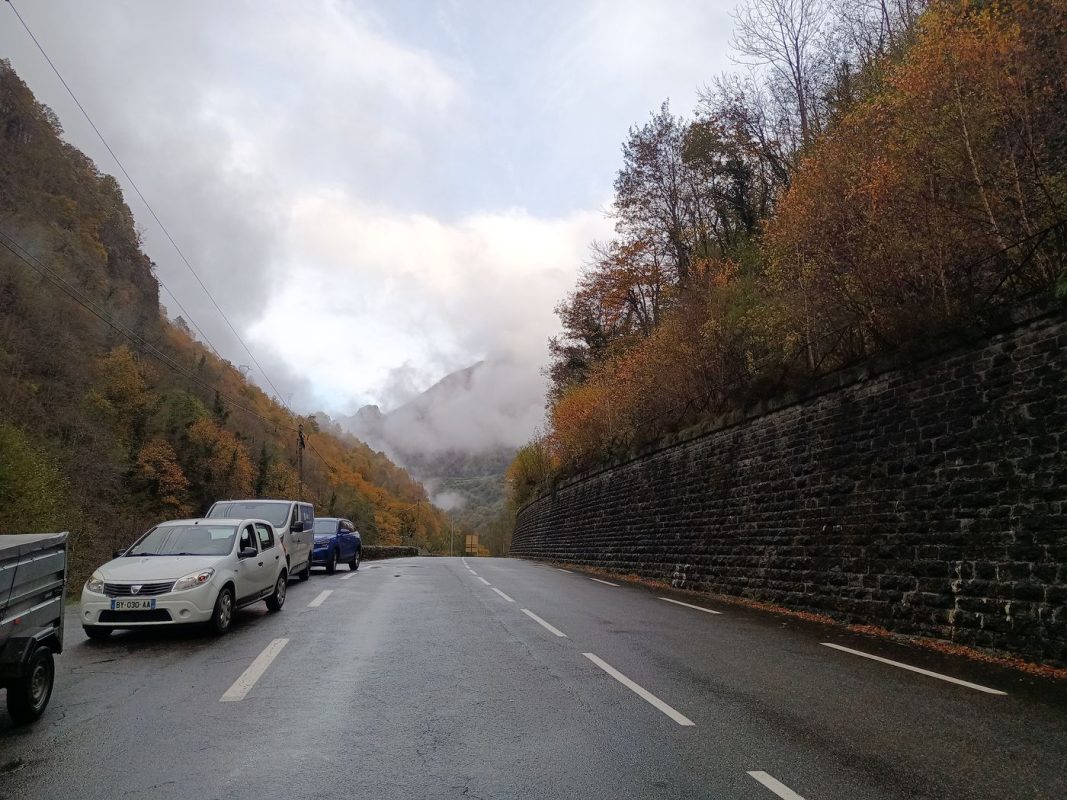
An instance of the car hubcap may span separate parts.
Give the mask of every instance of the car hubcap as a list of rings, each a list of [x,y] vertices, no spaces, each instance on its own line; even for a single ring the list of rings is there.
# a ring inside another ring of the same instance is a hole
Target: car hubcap
[[[220,609],[219,620],[220,626],[224,628],[228,626],[229,624],[232,612],[232,602],[228,593],[224,593],[220,600]]]
[[[30,684],[31,702],[36,709],[42,704],[47,690],[48,682],[47,678],[48,672],[46,665],[40,663],[34,670],[31,679]]]
[[[279,605],[284,602],[286,591],[286,582],[284,576],[280,577],[276,589],[276,595]]]

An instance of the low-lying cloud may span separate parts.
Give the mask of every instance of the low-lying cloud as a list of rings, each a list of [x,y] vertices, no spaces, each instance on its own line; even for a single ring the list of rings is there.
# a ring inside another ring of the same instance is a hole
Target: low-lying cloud
[[[432,423],[434,441],[522,441],[541,419],[546,338],[558,327],[552,308],[571,286],[592,241],[611,234],[604,213],[624,131],[670,95],[683,111],[716,69],[714,41],[729,36],[725,12],[694,0],[522,4],[440,5],[431,13],[418,4],[326,0],[247,0],[168,3],[15,0],[17,6],[270,377],[282,400],[301,410],[345,414],[368,402],[395,409],[446,374],[484,359],[496,366]],[[0,3],[0,50],[39,98],[57,112],[71,141],[111,174],[119,171],[9,10]],[[128,186],[126,193],[160,277],[222,354],[237,365],[252,365],[241,346]],[[267,379],[253,367],[248,374],[269,390]],[[168,313],[182,313],[164,292]]]

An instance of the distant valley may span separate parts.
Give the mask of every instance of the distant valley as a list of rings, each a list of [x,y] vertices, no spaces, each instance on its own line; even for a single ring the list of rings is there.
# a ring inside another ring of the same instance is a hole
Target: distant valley
[[[458,532],[476,532],[493,553],[504,552],[512,523],[505,509],[505,472],[516,451],[543,422],[543,379],[534,371],[503,359],[487,359],[450,374],[423,392],[395,409],[384,412],[376,405],[365,406],[352,415],[336,417],[317,415],[323,425],[334,425],[388,455],[424,484],[434,504],[452,514]]]

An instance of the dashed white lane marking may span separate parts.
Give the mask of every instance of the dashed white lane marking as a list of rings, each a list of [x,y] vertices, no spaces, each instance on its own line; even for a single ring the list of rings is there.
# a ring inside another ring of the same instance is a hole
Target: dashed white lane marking
[[[514,602],[514,600],[506,594],[497,588],[494,587],[493,590],[495,592],[508,602]]]
[[[343,580],[347,580],[353,578],[356,574],[356,572],[352,571],[351,571],[346,574],[339,579]]]
[[[468,566],[468,570],[472,575],[477,576],[477,574],[472,568],[471,570]]]
[[[289,638],[280,638],[272,641],[267,646],[256,658],[252,663],[225,692],[220,699],[220,702],[232,702],[242,700],[248,693],[288,642]]]
[[[696,724],[672,707],[627,677],[594,654],[590,653],[583,653],[583,655],[612,677],[679,724],[683,726],[693,726]]]
[[[802,796],[798,794],[767,773],[762,771],[749,771],[747,774],[779,797],[785,800],[805,800]]]
[[[564,633],[532,612],[527,609],[521,609],[522,612],[554,635],[561,638],[568,638]]]
[[[823,642],[822,645],[841,651],[890,665],[910,671],[993,695],[1004,696],[1008,693],[1002,691],[983,686],[942,674],[909,665],[835,644]]]
[[[590,578],[590,580],[595,581],[599,583],[614,587],[618,587],[620,585],[605,580],[594,578]]]
[[[718,611],[702,607],[665,597],[660,597],[661,600],[678,605],[716,615],[722,614],[723,612]]]
[[[573,573],[571,572],[573,571],[562,568],[556,568],[560,571],[567,573]]]
[[[481,582],[487,586],[491,586],[490,582],[488,581],[484,578],[479,576],[478,578]]]
[[[307,607],[311,608],[321,606],[324,601],[333,593],[333,590],[324,590],[309,603]]]

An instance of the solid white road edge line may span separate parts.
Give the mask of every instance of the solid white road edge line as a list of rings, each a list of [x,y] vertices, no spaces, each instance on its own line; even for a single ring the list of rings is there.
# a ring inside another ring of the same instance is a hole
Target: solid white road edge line
[[[683,726],[693,726],[696,724],[672,707],[621,673],[594,654],[588,652],[583,655],[612,677],[676,722]]]
[[[310,608],[321,606],[324,601],[333,593],[333,590],[324,590],[307,605]]]
[[[346,574],[339,579],[343,580],[347,580],[353,578],[356,574],[356,572],[352,571],[351,571]]]
[[[678,605],[712,614],[720,615],[724,612],[717,611],[665,597],[660,597],[661,600]]]
[[[1006,692],[994,689],[945,675],[909,665],[835,644],[823,642],[822,645],[841,651],[866,658],[955,684],[993,695],[1006,696]]]
[[[220,699],[220,702],[232,702],[242,700],[248,693],[288,642],[288,638],[273,639],[252,663],[225,692]]]
[[[747,774],[779,797],[785,800],[805,800],[802,796],[798,794],[767,773],[762,771],[749,771]]]
[[[534,621],[556,636],[562,638],[568,638],[564,633],[547,622],[532,612],[527,609],[521,609],[522,612]]]
[[[495,592],[503,598],[508,602],[514,602],[514,600],[506,594],[497,588],[493,587],[493,591]]]
[[[614,587],[618,587],[620,585],[605,580],[594,578],[590,578],[590,580],[610,586]]]

